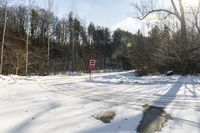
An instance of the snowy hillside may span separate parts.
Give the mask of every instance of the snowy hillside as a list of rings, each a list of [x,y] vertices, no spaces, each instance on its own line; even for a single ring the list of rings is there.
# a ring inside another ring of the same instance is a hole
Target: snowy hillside
[[[162,126],[164,126],[159,133],[186,133],[190,132],[195,133],[199,133],[200,131],[200,77],[190,76],[169,76],[171,77],[159,76],[135,77],[133,71],[126,72],[118,72],[112,73],[94,74],[92,79],[88,79],[89,75],[69,76],[62,75],[41,77],[37,76],[33,77],[5,76],[0,76],[0,133],[136,133],[137,127],[142,119],[144,109],[144,105],[152,105],[163,108],[172,117]],[[103,121],[99,116],[108,112],[114,115],[110,121]]]

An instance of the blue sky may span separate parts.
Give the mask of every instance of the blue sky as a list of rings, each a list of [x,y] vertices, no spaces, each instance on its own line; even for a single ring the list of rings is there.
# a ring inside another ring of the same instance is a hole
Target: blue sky
[[[75,7],[76,15],[77,15],[87,24],[91,21],[98,25],[104,26],[111,27],[120,21],[121,21],[127,18],[131,13],[133,9],[130,5],[131,2],[136,0],[75,0],[76,5]],[[72,11],[72,0],[53,0],[54,6],[54,10],[57,16],[62,17],[68,14],[71,9]],[[37,5],[41,7],[46,8],[47,6],[46,1],[48,0],[32,0],[34,5]],[[16,4],[27,4],[28,2],[28,0],[17,0]]]
[[[105,26],[109,28],[113,31],[119,28],[130,32],[135,33],[140,29],[144,34],[148,33],[151,27],[147,27],[147,23],[146,22],[148,21],[154,24],[157,22],[157,16],[154,14],[151,15],[147,21],[145,20],[142,22],[136,19],[134,19],[130,17],[133,13],[134,8],[129,4],[132,2],[136,2],[139,0],[74,0],[75,2],[75,11],[77,16],[79,16],[82,21],[82,23],[86,25],[86,26],[91,22],[92,22],[96,25]],[[61,18],[63,17],[67,17],[68,13],[73,9],[72,6],[73,0],[52,0],[54,4],[53,10],[57,16]],[[33,5],[36,5],[47,9],[47,0],[31,0],[33,1]],[[167,7],[171,4],[169,4],[170,0],[156,0],[157,4],[162,7]],[[198,0],[183,0],[185,6],[192,5],[192,6],[197,5]],[[18,5],[23,4],[27,5],[29,0],[14,0],[15,2],[14,3]]]

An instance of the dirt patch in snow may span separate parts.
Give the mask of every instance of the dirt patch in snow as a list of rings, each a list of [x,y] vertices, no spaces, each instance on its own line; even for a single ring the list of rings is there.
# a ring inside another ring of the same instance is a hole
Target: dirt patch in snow
[[[171,119],[171,116],[167,113],[165,112],[163,108],[159,107],[151,106],[147,105],[142,106],[144,107],[143,116],[141,121],[140,122],[140,123],[137,128],[137,132],[140,133],[154,133],[159,131],[163,128],[165,123],[170,119]]]
[[[108,111],[100,113],[95,116],[94,117],[94,118],[103,122],[104,123],[109,123],[113,120],[116,115],[117,114],[113,111]]]

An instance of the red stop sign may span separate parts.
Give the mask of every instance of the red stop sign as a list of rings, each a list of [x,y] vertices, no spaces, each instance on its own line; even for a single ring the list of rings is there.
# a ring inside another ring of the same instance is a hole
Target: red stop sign
[[[96,65],[96,60],[92,59],[89,61],[89,68],[90,70],[94,70]]]

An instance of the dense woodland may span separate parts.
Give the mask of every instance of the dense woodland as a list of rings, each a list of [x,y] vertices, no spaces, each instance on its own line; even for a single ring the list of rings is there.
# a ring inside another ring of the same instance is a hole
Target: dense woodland
[[[42,9],[38,7],[31,8],[30,13],[29,12],[30,8],[23,6],[15,7],[17,6],[8,7],[2,6],[0,9],[0,27],[1,55],[3,55],[2,74],[35,75],[45,75],[50,73],[54,73],[70,71],[75,71],[88,72],[88,63],[90,59],[97,59],[97,64],[96,69],[110,69],[125,70],[136,69],[139,75],[166,73],[168,70],[178,74],[195,74],[200,72],[200,35],[198,15],[200,6],[199,5],[198,10],[193,10],[193,14],[187,14],[180,5],[180,10],[172,3],[172,9],[175,13],[171,12],[160,14],[165,18],[158,24],[154,25],[147,35],[143,35],[141,31],[134,34],[119,29],[113,32],[111,32],[109,28],[96,25],[91,23],[87,27],[78,16],[74,17],[72,13],[62,19],[55,16],[53,12],[48,10]],[[150,13],[159,11],[148,7],[149,3],[143,3],[132,4],[134,11],[139,11],[134,15],[139,19],[143,19]],[[171,15],[171,14],[178,18],[172,26],[167,23],[162,23],[170,21],[175,18],[166,18]],[[3,43],[3,33],[5,26],[6,21],[5,39],[4,47],[2,47]],[[27,36],[28,38],[28,61],[27,59]],[[142,11],[140,7],[145,8],[149,10]],[[26,60],[28,63],[26,72]],[[5,12],[7,12],[7,17],[5,17]]]
[[[128,60],[127,62],[123,59],[126,52],[126,45],[132,36],[132,34],[124,31],[118,30],[112,35],[109,29],[105,27],[97,26],[92,23],[87,27],[81,23],[81,19],[77,17],[73,18],[72,13],[69,13],[68,17],[60,19],[51,13],[44,9],[36,8],[38,9],[32,9],[30,15],[30,23],[29,46],[28,74],[38,74],[42,75],[44,74],[61,72],[72,71],[77,71],[88,72],[88,64],[90,59],[97,59],[97,64],[96,69],[132,69],[127,66]],[[4,55],[3,70],[3,74],[18,74],[23,75],[25,74],[26,60],[26,50],[27,22],[28,11],[27,7],[19,6],[21,7],[10,7],[8,11],[7,25],[5,39]],[[5,10],[3,7],[1,11],[0,30],[3,31],[4,25],[4,14]],[[48,40],[49,42],[50,46],[49,59],[48,57]],[[2,40],[2,32],[0,32],[0,40]],[[74,45],[74,54],[73,51],[73,43]],[[72,62],[74,57],[74,63]]]

